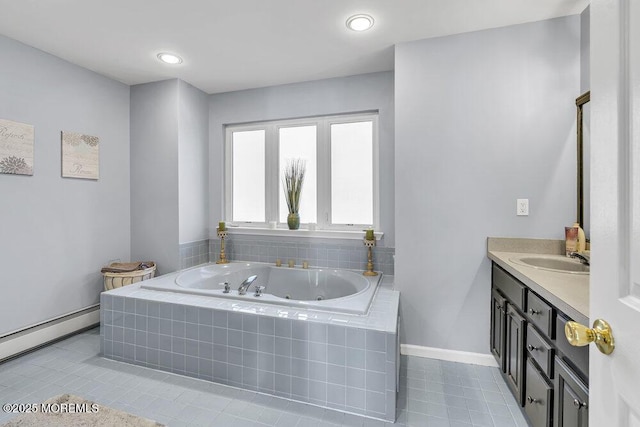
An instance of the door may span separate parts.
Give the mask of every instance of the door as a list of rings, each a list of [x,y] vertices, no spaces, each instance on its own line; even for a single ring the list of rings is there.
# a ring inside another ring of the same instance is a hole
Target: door
[[[491,350],[498,363],[500,370],[504,373],[505,367],[504,361],[505,327],[505,299],[494,289],[492,293],[491,320],[490,342]]]
[[[566,365],[560,358],[556,356],[555,361],[555,377],[554,381],[555,387],[555,404],[554,427],[584,427],[588,426],[589,408],[589,393],[586,387],[569,366]]]
[[[507,384],[512,390],[518,403],[522,406],[524,389],[523,387],[524,371],[524,332],[526,327],[525,320],[516,310],[512,304],[506,303],[506,328],[505,337],[506,341],[504,357],[505,361],[505,371],[507,378]]]
[[[609,357],[601,353],[590,343],[589,421],[591,426],[640,426],[640,0],[591,0],[591,134],[592,152],[591,199],[593,256],[590,291],[590,320],[602,319],[610,323],[616,348]]]

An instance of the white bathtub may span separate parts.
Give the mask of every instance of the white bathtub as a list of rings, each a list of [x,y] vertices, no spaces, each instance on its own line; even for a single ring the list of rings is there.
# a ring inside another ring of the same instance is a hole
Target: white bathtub
[[[229,298],[256,303],[264,303],[318,310],[362,315],[367,313],[381,276],[368,277],[359,272],[345,270],[329,269],[276,267],[270,264],[247,262],[233,262],[228,264],[219,265],[212,263],[182,271],[172,282],[159,278],[141,282],[141,287],[146,289],[209,296],[219,298]],[[258,276],[245,295],[239,295],[238,288],[245,279],[253,275]],[[255,286],[265,286],[262,296],[255,296]],[[232,291],[224,293],[224,282],[229,282]]]

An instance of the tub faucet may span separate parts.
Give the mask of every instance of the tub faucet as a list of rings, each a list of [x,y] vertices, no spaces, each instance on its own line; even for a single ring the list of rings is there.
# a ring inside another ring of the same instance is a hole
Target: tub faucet
[[[247,278],[243,281],[238,289],[238,291],[239,295],[245,295],[248,289],[251,285],[257,278],[257,275],[252,275]]]

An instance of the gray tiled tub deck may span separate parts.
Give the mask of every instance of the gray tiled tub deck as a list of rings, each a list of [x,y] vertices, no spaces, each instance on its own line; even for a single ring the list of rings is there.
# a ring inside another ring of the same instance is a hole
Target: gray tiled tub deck
[[[288,307],[141,289],[138,284],[102,293],[101,298],[101,352],[103,357],[314,404],[320,406],[391,421],[396,420],[396,392],[399,366],[398,313],[399,293],[393,290],[393,277],[384,276],[379,286],[368,314],[363,316],[304,310]],[[157,279],[172,280],[177,272]]]

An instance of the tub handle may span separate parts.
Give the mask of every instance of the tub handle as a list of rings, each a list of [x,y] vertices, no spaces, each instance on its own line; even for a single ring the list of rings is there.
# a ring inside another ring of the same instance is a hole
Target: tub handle
[[[255,292],[254,296],[256,297],[260,297],[262,294],[262,293],[266,287],[265,286],[261,286],[257,285],[255,287]]]
[[[224,288],[223,293],[229,293],[231,288],[229,283],[230,282],[226,281],[224,283]]]

